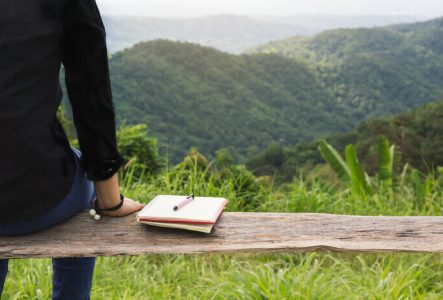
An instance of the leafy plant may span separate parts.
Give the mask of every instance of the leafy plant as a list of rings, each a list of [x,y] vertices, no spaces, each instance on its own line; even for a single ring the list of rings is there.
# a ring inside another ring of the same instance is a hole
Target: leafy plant
[[[353,145],[347,145],[345,152],[346,158],[346,162],[350,171],[351,189],[354,195],[359,195],[366,199],[366,196],[373,193],[373,188],[372,190],[371,185],[368,174],[364,170],[358,159],[357,154]]]
[[[334,148],[325,141],[321,141],[319,145],[319,150],[321,154],[335,172],[342,182],[348,184],[353,194],[358,195],[366,199],[367,195],[370,195],[374,193],[373,185],[368,175],[364,170],[357,156],[356,150],[352,144],[346,145],[345,154],[345,161]],[[379,174],[378,175],[380,186],[386,186],[391,188],[393,184],[395,145],[390,146],[388,140],[382,135],[379,140],[378,165]]]
[[[328,162],[331,167],[336,173],[339,178],[344,181],[349,180],[351,176],[351,172],[347,164],[342,158],[338,152],[329,144],[325,141],[321,141],[319,145],[319,150],[324,159]]]
[[[157,144],[157,140],[148,136],[147,131],[147,126],[144,124],[130,126],[122,125],[117,133],[117,142],[118,148],[122,155],[127,160],[127,164],[137,164],[138,176],[142,173],[156,173],[162,168],[163,163],[158,153]]]
[[[390,146],[388,141],[385,136],[380,136],[379,144],[378,159],[378,176],[380,183],[389,187],[392,187],[393,183],[394,159],[395,151],[395,145]]]

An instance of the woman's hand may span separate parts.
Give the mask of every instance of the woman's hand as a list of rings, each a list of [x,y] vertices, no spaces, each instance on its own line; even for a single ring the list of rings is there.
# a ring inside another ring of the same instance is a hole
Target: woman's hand
[[[123,203],[122,208],[121,206],[118,210],[112,211],[101,211],[100,214],[106,216],[117,217],[121,217],[129,215],[134,213],[142,209],[144,206],[143,204],[126,197],[125,196]],[[102,208],[101,203],[99,203],[99,207]],[[96,201],[95,199],[94,202]]]
[[[98,204],[99,208],[104,209],[110,208],[120,203],[120,195],[118,179],[117,172],[113,176],[105,180],[99,181],[94,181],[94,183],[96,194],[99,200]],[[113,211],[103,211],[99,214],[106,216],[120,217],[132,214],[142,209],[144,205],[140,203],[129,198],[125,197],[123,203],[122,207],[117,210]],[[92,200],[95,202],[97,200]],[[93,207],[95,207],[94,202]]]

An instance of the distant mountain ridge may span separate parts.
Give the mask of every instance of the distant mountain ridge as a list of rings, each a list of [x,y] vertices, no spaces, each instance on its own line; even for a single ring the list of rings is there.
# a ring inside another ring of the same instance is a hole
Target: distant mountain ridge
[[[316,15],[270,16],[248,16],[223,14],[225,15],[213,15],[201,17],[177,18],[139,17],[111,16],[103,16],[108,38],[108,46],[111,53],[130,47],[139,42],[160,39],[168,39],[176,41],[185,41],[197,43],[201,45],[208,46],[230,53],[239,53],[246,49],[271,41],[297,35],[307,35],[330,29],[346,27],[371,27],[399,23],[414,22],[426,19],[426,16],[403,16],[399,15],[381,16],[350,16]]]
[[[383,53],[383,51],[391,51],[396,48],[405,47],[424,47],[437,53],[441,54],[443,50],[443,41],[442,37],[443,29],[443,17],[424,22],[409,24],[392,25],[383,27],[371,28],[343,29],[328,30],[310,37],[306,37],[296,36],[285,39],[273,41],[247,50],[245,53],[271,53],[293,58],[300,58],[325,62],[335,62],[364,53]]]
[[[102,17],[108,34],[108,45],[110,52],[115,52],[124,48],[128,48],[139,42],[160,39],[167,39],[175,41],[185,41],[197,43],[201,45],[213,47],[222,51],[234,53],[238,53],[247,48],[264,43],[269,41],[304,33],[304,29],[297,25],[293,24],[270,22],[239,15],[217,15],[197,18],[164,18],[142,17]]]

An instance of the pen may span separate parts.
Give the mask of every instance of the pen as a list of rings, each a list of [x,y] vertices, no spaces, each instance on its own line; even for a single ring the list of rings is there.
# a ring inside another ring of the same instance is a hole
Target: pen
[[[183,201],[178,204],[179,205],[174,206],[173,210],[176,211],[181,208],[183,207],[190,202],[195,198],[193,194],[192,194],[188,196]]]

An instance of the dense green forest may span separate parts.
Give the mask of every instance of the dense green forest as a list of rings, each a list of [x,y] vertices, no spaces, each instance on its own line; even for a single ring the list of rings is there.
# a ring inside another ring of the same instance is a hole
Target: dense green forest
[[[154,135],[158,137],[163,144],[168,144],[170,154],[175,161],[184,155],[190,147],[195,146],[205,153],[210,155],[220,148],[225,147],[244,156],[251,145],[262,148],[271,141],[280,141],[287,144],[302,140],[307,140],[316,135],[345,129],[353,124],[343,116],[338,123],[336,116],[341,114],[332,96],[323,88],[323,84],[311,66],[303,62],[298,62],[272,55],[235,56],[192,44],[166,41],[157,41],[137,45],[131,49],[113,56],[111,62],[113,88],[118,119],[124,119],[131,123],[146,123]]]
[[[360,160],[370,174],[375,174],[377,166],[377,144],[380,136],[384,136],[397,148],[395,167],[399,173],[406,164],[425,173],[433,172],[438,166],[443,166],[443,101],[438,101],[392,117],[378,118],[363,122],[354,130],[347,133],[335,134],[326,138],[327,142],[334,146],[342,154],[347,144],[354,144]],[[308,143],[299,143],[289,147],[284,147],[275,143],[271,144],[263,151],[251,158],[247,161],[248,168],[258,175],[275,175],[280,180],[292,180],[293,176],[302,173],[306,173],[309,169],[312,174],[321,175],[321,166],[325,163],[318,150],[319,140]]]
[[[231,151],[235,160],[240,161],[255,154],[273,142],[286,146],[339,132],[350,131],[358,122],[378,116],[393,114],[436,100],[443,90],[443,47],[439,38],[443,29],[441,18],[430,22],[370,29],[340,30],[327,31],[310,38],[296,38],[282,42],[282,49],[296,49],[288,58],[278,54],[258,53],[254,54],[232,55],[190,43],[159,40],[139,44],[128,50],[114,54],[110,60],[114,99],[118,125],[146,123],[151,134],[159,139],[160,151],[168,154],[171,161],[178,162],[193,145],[210,158],[214,156],[217,149],[226,148]],[[263,52],[279,52],[280,43],[274,43],[271,50],[263,48]]]

